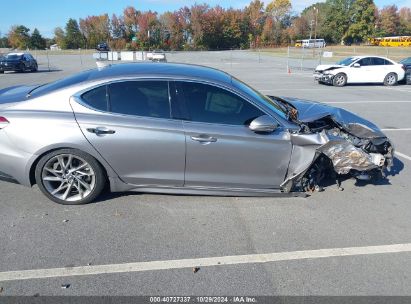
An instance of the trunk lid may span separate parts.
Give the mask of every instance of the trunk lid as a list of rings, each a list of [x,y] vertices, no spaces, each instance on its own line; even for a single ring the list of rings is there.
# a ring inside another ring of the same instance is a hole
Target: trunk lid
[[[7,88],[1,89],[0,92],[0,109],[4,109],[12,106],[17,103],[22,102],[27,100],[27,94],[32,90],[37,87],[37,85],[33,85],[31,86],[15,86]]]

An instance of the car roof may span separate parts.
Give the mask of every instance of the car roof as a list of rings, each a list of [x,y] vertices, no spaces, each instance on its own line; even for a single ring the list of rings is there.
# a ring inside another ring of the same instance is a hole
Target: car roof
[[[25,54],[26,53],[20,52],[13,52],[6,54],[8,55],[12,55],[21,56]]]
[[[152,77],[167,78],[171,77],[186,78],[200,78],[230,83],[231,81],[231,76],[225,72],[215,69],[198,65],[171,63],[153,63],[137,63],[115,64],[99,69],[94,69],[89,71],[90,75],[87,79],[91,81],[109,78],[120,77],[145,77],[143,76]]]
[[[113,64],[102,68],[98,68],[84,71],[40,87],[34,90],[31,96],[39,96],[83,83],[102,81],[106,80],[124,78],[154,78],[189,79],[194,79],[222,83],[227,85],[231,85],[232,76],[222,71],[208,67],[197,65],[173,63],[151,63],[142,62],[138,63],[127,63]]]

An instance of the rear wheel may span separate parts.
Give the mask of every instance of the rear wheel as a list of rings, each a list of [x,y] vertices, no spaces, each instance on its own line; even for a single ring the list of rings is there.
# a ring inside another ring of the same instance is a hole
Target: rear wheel
[[[0,74],[4,74],[4,71],[2,70],[0,70]]]
[[[347,81],[347,77],[346,75],[342,73],[338,73],[338,74],[334,76],[333,81],[333,85],[338,87],[342,87],[346,85]]]
[[[397,84],[398,80],[398,78],[396,74],[394,73],[390,73],[385,77],[384,81],[384,85],[389,86],[393,86]]]
[[[100,195],[104,188],[106,180],[102,167],[93,157],[79,150],[71,149],[61,149],[47,154],[41,158],[36,167],[35,176],[37,184],[42,192],[50,199],[55,202],[60,204],[73,205],[90,203]]]

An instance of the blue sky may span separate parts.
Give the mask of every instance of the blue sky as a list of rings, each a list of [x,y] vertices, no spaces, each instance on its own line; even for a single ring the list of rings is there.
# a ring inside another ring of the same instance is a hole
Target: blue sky
[[[18,24],[22,24],[33,30],[36,26],[44,37],[52,37],[53,29],[58,26],[64,26],[67,20],[71,17],[78,19],[83,18],[89,15],[96,15],[106,13],[110,16],[114,13],[121,14],[123,9],[127,6],[132,5],[141,10],[147,10],[151,9],[160,13],[169,10],[175,10],[185,5],[189,6],[195,3],[208,3],[211,7],[218,4],[224,7],[230,7],[241,8],[247,5],[251,1],[243,0],[238,1],[220,0],[192,0],[106,0],[32,0],[18,1],[0,0],[0,34],[3,36],[7,33],[12,25]],[[385,5],[395,4],[400,7],[405,6],[411,7],[411,0],[374,0],[377,6],[381,7]],[[294,11],[298,12],[307,6],[320,0],[291,0]],[[265,0],[266,4],[270,0]]]

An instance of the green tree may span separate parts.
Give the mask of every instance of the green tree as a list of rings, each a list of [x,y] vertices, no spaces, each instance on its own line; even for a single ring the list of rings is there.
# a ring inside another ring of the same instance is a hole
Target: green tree
[[[12,27],[8,35],[9,45],[13,48],[21,49],[25,49],[29,47],[30,40],[30,36],[29,33],[30,29],[22,25],[15,25],[17,26],[12,26]]]
[[[65,34],[64,30],[60,27],[58,27],[54,29],[54,40],[57,45],[62,49],[66,49],[66,41]]]
[[[328,42],[338,43],[342,42],[342,40],[350,25],[351,18],[350,13],[351,7],[354,1],[355,0],[327,0],[326,3],[327,6],[326,11],[326,17],[324,21],[324,27],[323,31],[324,37]]]
[[[375,13],[376,7],[373,0],[356,0],[350,9],[350,14],[351,18],[350,22],[351,24],[348,29],[343,38],[346,44],[362,42],[373,36],[374,32],[376,18],[375,17]]]
[[[84,38],[80,31],[79,26],[76,20],[70,18],[67,23],[66,25],[65,32],[66,32],[65,37],[65,47],[68,49],[76,49],[84,47]]]
[[[41,35],[37,28],[35,28],[30,38],[30,48],[35,49],[44,49],[46,46],[46,41]]]

